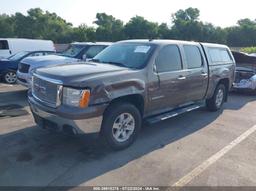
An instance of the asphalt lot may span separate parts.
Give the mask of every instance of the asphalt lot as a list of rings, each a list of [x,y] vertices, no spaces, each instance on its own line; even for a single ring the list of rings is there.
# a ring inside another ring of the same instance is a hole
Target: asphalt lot
[[[29,110],[26,100],[26,90],[18,85],[10,86],[0,83],[0,186],[88,186],[171,186],[175,184],[181,186],[256,186],[256,127],[256,96],[241,94],[231,94],[229,100],[225,105],[223,110],[215,113],[209,112],[203,108],[151,126],[144,127],[137,141],[128,149],[117,152],[106,149],[98,139],[96,135],[91,135],[76,137],[68,137],[63,135],[55,134],[36,128]]]

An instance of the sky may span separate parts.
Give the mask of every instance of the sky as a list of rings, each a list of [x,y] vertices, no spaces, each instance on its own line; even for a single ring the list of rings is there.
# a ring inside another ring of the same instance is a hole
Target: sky
[[[244,18],[256,19],[256,0],[232,0],[167,0],[94,0],[0,0],[0,14],[6,13],[7,14],[13,14],[16,12],[20,12],[26,15],[27,9],[40,7],[41,9],[56,13],[67,21],[71,23],[75,26],[77,26],[83,23],[92,26],[96,16],[96,13],[100,12],[104,12],[112,15],[116,18],[120,19],[126,23],[132,17],[137,15],[142,16],[151,21],[160,23],[164,22],[171,25],[171,15],[180,9],[185,9],[189,7],[198,8],[200,11],[200,21],[209,22],[217,26],[226,27],[236,25],[237,20]]]

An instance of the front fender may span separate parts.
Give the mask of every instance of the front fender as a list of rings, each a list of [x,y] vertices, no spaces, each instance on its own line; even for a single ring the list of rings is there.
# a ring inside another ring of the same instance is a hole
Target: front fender
[[[130,80],[126,80],[115,82],[104,82],[93,90],[92,91],[92,97],[93,95],[92,101],[91,99],[92,104],[98,104],[103,103],[110,102],[115,99],[120,97],[137,94],[141,95],[144,97],[145,96],[145,92],[146,86],[144,81],[143,80],[133,79],[135,80],[128,79]]]

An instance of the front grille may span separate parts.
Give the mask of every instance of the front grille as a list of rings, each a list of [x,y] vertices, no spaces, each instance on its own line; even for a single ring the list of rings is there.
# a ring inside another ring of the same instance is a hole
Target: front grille
[[[40,78],[41,77],[35,76],[33,76],[33,81],[32,88],[33,96],[43,102],[47,105],[48,105],[52,107],[56,107],[57,105],[57,93],[58,85],[54,83],[48,81]]]
[[[18,70],[22,73],[28,73],[29,71],[30,65],[22,63],[20,63],[18,67]]]

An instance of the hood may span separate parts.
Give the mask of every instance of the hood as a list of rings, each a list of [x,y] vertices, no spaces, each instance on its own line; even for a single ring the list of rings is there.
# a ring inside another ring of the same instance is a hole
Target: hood
[[[75,86],[79,86],[79,83],[90,79],[102,78],[108,75],[112,75],[119,74],[122,72],[130,70],[130,69],[109,64],[93,63],[88,63],[68,64],[50,67],[46,67],[37,69],[35,73],[37,74],[48,78],[62,81],[65,85]]]
[[[0,61],[9,61],[9,59],[5,58],[0,58]]]
[[[16,61],[4,60],[0,60],[0,69],[2,70],[10,68],[12,69],[16,69],[18,64],[18,62]]]
[[[26,64],[30,65],[30,69],[34,69],[40,67],[52,65],[64,64],[68,63],[72,63],[80,61],[79,59],[78,59],[67,57],[56,55],[49,55],[45,56],[29,57],[28,57],[22,60],[21,62]]]

